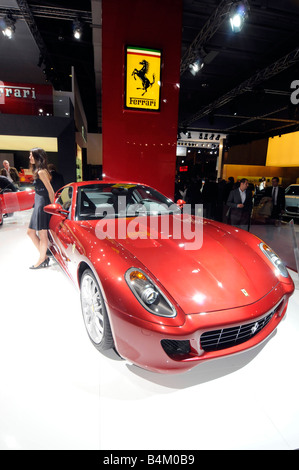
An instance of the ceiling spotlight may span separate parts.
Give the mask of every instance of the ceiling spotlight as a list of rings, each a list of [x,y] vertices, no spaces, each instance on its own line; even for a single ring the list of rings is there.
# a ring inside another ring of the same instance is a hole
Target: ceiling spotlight
[[[9,39],[11,39],[13,36],[15,32],[15,25],[16,21],[9,12],[3,19],[3,23],[2,30],[3,35]]]
[[[58,40],[61,42],[63,42],[65,39],[62,29],[60,29],[58,36]]]
[[[194,63],[190,64],[189,67],[191,74],[194,76],[203,68],[204,64],[202,60],[201,59],[197,59]]]
[[[242,29],[245,21],[248,16],[249,10],[250,8],[248,3],[247,0],[243,0],[245,1],[239,1],[234,3],[232,6],[230,14],[230,22],[231,28],[233,32],[240,32]]]
[[[75,19],[73,23],[73,35],[75,39],[80,40],[83,32],[83,26],[79,19]]]

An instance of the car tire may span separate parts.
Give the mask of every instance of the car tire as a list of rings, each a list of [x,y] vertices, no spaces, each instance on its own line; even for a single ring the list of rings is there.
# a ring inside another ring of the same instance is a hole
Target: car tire
[[[90,269],[86,269],[83,273],[80,284],[80,293],[82,313],[86,329],[89,337],[94,346],[100,351],[104,351],[114,347],[114,342],[110,324],[103,296],[98,283],[94,275]]]

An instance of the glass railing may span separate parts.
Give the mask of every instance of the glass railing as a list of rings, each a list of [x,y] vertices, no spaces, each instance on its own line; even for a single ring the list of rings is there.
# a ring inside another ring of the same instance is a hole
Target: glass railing
[[[299,251],[298,247],[299,243],[299,224],[295,223],[293,219],[290,221],[278,220],[271,223],[256,223],[252,220],[249,231],[257,236],[268,244],[277,254],[283,261],[287,267],[298,273],[299,271]]]

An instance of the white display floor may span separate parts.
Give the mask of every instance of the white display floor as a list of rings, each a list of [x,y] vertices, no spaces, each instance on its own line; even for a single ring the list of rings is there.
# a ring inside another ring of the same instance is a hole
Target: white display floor
[[[276,333],[262,345],[254,350],[232,357],[205,363],[185,374],[163,375],[148,372],[120,360],[114,352],[104,355],[97,352],[88,339],[81,314],[79,294],[57,265],[37,271],[27,269],[37,260],[37,252],[26,234],[30,211],[5,219],[0,231],[1,291],[0,336],[0,449],[36,449],[177,450],[228,449],[299,449],[299,293],[297,289],[290,301],[286,318],[279,326]],[[297,273],[292,273],[295,280],[298,288]]]

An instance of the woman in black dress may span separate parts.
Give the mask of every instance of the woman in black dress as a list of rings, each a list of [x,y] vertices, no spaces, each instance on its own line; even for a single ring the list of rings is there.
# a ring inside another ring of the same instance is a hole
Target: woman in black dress
[[[54,202],[54,191],[50,183],[51,177],[47,168],[47,154],[42,148],[35,148],[30,151],[29,160],[33,172],[35,191],[35,196],[34,209],[32,214],[27,232],[39,252],[39,258],[36,264],[30,267],[30,269],[37,269],[45,267],[49,265],[49,259],[46,254],[48,245],[48,241],[47,230],[49,226],[50,214],[44,213],[44,207],[49,204]]]

